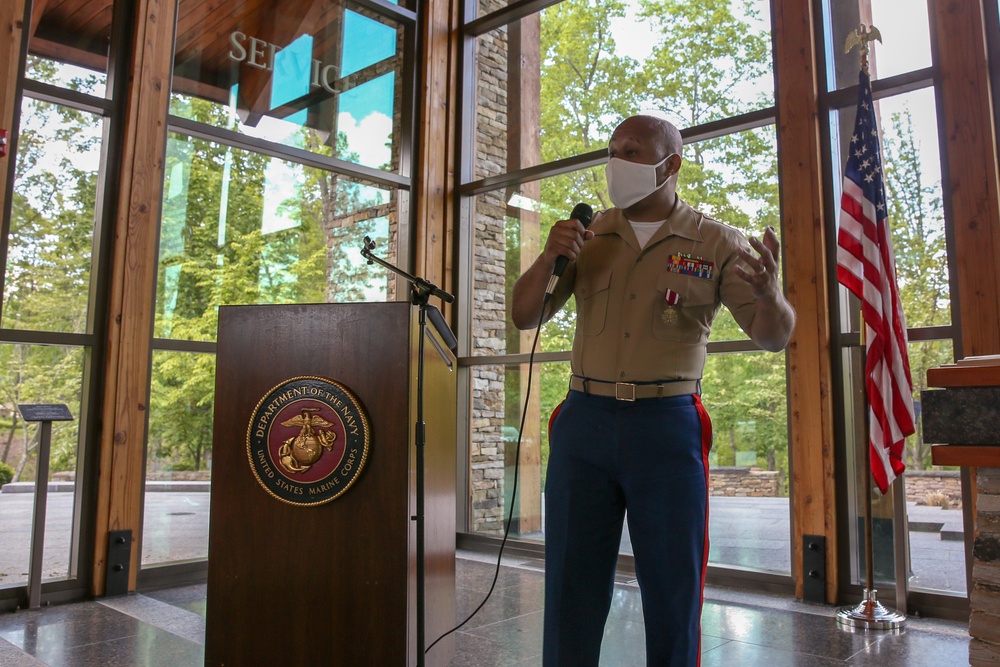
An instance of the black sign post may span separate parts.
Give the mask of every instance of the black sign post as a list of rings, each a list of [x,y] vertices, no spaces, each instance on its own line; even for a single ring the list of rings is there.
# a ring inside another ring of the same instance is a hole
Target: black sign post
[[[73,418],[67,406],[63,404],[28,404],[17,406],[25,422],[38,422],[40,430],[34,506],[33,513],[31,551],[28,585],[28,609],[40,607],[40,593],[43,570],[42,562],[43,554],[45,520],[47,499],[52,421],[69,421]]]

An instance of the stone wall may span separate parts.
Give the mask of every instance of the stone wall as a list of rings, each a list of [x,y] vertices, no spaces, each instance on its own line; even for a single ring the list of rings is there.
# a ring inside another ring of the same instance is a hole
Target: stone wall
[[[473,532],[497,534],[503,533],[504,505],[503,499],[504,481],[504,443],[502,437],[502,428],[504,412],[502,384],[504,373],[502,367],[478,366],[472,370],[472,397],[473,413],[470,452],[470,485],[471,503],[470,526]]]
[[[710,468],[710,496],[739,497],[781,497],[781,473],[777,471],[767,471],[754,467],[722,467]]]
[[[972,667],[1000,665],[1000,468],[978,468],[977,476],[976,529],[973,552],[973,585],[970,595],[971,612],[969,626],[970,635],[969,662]]]
[[[326,243],[328,248],[327,257],[327,291],[326,298],[329,303],[343,300],[338,292],[344,285],[336,278],[340,275],[339,256],[346,251],[342,246],[345,237],[338,235],[338,230],[349,229],[365,221],[386,218],[388,222],[388,238],[385,246],[379,245],[373,250],[373,254],[392,264],[398,264],[398,192],[390,191],[390,201],[353,211],[342,215],[327,214],[323,224]],[[386,301],[394,301],[396,297],[396,276],[387,270],[377,267],[371,267],[372,272],[380,271],[385,274]],[[331,180],[331,188],[335,189],[338,176],[332,175]],[[348,251],[352,253],[360,251],[360,240],[357,240],[357,250],[352,246]]]
[[[502,534],[504,526],[504,474],[505,456],[502,430],[505,420],[505,369],[498,366],[472,366],[471,373],[472,390],[470,452],[470,507],[469,528],[473,533]],[[506,325],[505,280],[507,275],[505,228],[506,205],[502,191],[483,193],[473,199],[471,219],[473,223],[473,305],[472,340],[473,354],[501,355],[506,353]],[[476,75],[475,165],[477,178],[499,174],[507,169],[507,33],[505,27],[477,38]],[[494,1],[495,9],[506,3]]]
[[[147,482],[152,481],[211,481],[211,470],[189,471],[147,471],[144,478]],[[76,473],[72,471],[63,471],[54,473],[50,476],[50,480],[54,482],[75,482]]]
[[[719,466],[710,469],[710,483],[711,495],[716,496],[745,497],[782,497],[787,495],[782,474],[778,471],[767,471],[754,467],[735,467]],[[904,475],[907,501],[921,505],[942,504],[942,499],[948,503],[948,508],[957,509],[962,506],[960,473],[956,471],[907,471]]]
[[[907,470],[903,476],[907,501],[922,505],[939,505],[944,506],[943,502],[947,502],[947,509],[957,509],[962,506],[961,485],[960,471],[939,471]],[[942,502],[942,497],[947,499]]]

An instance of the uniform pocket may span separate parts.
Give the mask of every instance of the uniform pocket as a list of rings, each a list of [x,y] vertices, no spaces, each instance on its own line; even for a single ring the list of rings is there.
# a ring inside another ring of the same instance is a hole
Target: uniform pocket
[[[592,336],[600,334],[604,330],[607,316],[611,271],[604,271],[583,275],[578,272],[576,277],[577,311],[577,330],[579,334]]]
[[[652,324],[652,333],[655,339],[691,343],[707,340],[711,323],[718,308],[716,297],[716,283],[711,280],[664,271],[658,278],[657,287],[659,298],[651,316]],[[668,289],[679,295],[679,303],[672,306],[666,301],[665,294]]]

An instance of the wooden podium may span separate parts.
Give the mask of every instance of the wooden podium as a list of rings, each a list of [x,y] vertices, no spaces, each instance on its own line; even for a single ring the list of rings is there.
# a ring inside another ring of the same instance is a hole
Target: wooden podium
[[[939,388],[921,392],[923,436],[925,442],[932,443],[933,465],[962,467],[963,485],[962,509],[965,532],[967,589],[970,603],[969,628],[970,641],[969,662],[975,665],[997,664],[1000,653],[996,645],[996,610],[1000,602],[995,580],[997,540],[995,508],[1000,507],[1000,419],[1000,355],[986,355],[965,358],[927,371],[927,386]]]
[[[922,392],[924,440],[931,443],[948,443],[932,445],[932,461],[934,465],[982,467],[1000,467],[1000,431],[996,428],[1000,422],[1000,354],[962,359],[957,362],[927,370],[927,386],[943,389]]]
[[[219,318],[207,596],[205,664],[209,666],[309,665],[384,666],[416,665],[417,571],[415,513],[415,436],[419,342],[418,309],[407,302],[222,307]],[[276,478],[296,476],[265,464],[277,477],[271,479],[253,467],[254,422],[261,413],[262,400],[291,378],[321,377],[344,386],[364,409],[370,435],[365,463],[347,488],[323,504],[301,505],[279,497],[284,487],[267,490]],[[428,321],[424,349],[424,422],[426,426],[424,491],[425,647],[455,625],[456,372],[454,356]],[[448,665],[454,653],[454,636],[448,636],[426,654],[426,665]]]

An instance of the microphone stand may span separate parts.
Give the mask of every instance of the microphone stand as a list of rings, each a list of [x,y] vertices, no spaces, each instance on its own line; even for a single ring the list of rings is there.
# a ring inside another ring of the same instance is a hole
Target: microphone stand
[[[425,666],[425,577],[424,475],[424,464],[426,436],[423,412],[424,348],[427,312],[433,310],[431,318],[439,328],[444,322],[436,308],[429,305],[429,296],[436,296],[446,303],[454,302],[454,296],[442,290],[428,281],[407,273],[372,254],[375,243],[366,235],[361,253],[369,265],[375,263],[404,278],[412,284],[410,303],[419,306],[417,382],[417,411],[415,429],[416,467],[416,502],[415,513],[411,518],[416,528],[416,603],[417,667]],[[453,348],[454,335],[445,340]]]

